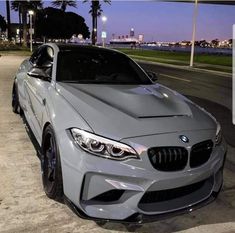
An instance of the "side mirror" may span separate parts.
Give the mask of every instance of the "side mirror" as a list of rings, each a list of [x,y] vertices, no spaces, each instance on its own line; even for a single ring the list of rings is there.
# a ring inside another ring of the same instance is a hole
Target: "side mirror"
[[[158,79],[158,77],[156,73],[151,71],[148,71],[146,72],[149,78],[154,82],[156,82]]]
[[[53,62],[51,61],[47,61],[42,64],[34,64],[33,67],[36,68],[52,68]]]
[[[39,68],[34,67],[28,71],[27,74],[28,76],[41,79],[45,81],[50,81],[51,79],[52,78],[41,69]]]

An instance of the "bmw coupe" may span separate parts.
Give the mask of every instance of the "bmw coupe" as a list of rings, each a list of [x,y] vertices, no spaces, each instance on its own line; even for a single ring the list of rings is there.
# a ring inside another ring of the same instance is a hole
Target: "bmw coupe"
[[[94,219],[107,219],[115,221],[138,222],[154,220],[163,216],[191,211],[214,200],[221,188],[223,180],[223,168],[226,151],[226,145],[222,137],[220,125],[213,116],[182,95],[158,83],[154,74],[144,70],[134,61],[123,53],[114,50],[90,46],[84,46],[60,44],[45,44],[38,48],[29,59],[24,60],[16,74],[13,85],[12,98],[12,107],[14,112],[23,114],[40,148],[41,153],[42,177],[45,192],[48,197],[57,200],[64,200],[82,217]]]

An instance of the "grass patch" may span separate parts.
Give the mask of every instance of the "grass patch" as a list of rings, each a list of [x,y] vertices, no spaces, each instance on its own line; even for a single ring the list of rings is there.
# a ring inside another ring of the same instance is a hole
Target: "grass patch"
[[[139,49],[130,49],[120,48],[122,49],[117,49],[119,50],[137,59],[137,58],[150,61],[154,61],[163,62],[171,64],[178,64],[182,63],[182,65],[189,65],[190,55],[190,53],[186,52],[164,51],[149,50]],[[194,61],[195,63],[199,63],[213,65],[225,66],[232,67],[232,56],[228,55],[212,54],[195,54]]]
[[[15,55],[30,56],[32,54],[29,50],[29,48],[21,46],[18,45],[11,42],[5,41],[0,41],[0,55]]]
[[[188,62],[177,60],[171,60],[165,59],[154,57],[148,57],[133,55],[128,55],[132,58],[138,60],[149,61],[153,62],[157,62],[169,64],[178,65],[188,65]]]
[[[216,55],[200,54],[196,54],[194,60],[197,63],[211,64],[214,65],[227,66],[232,67],[232,56],[226,55]]]
[[[7,51],[6,50],[2,51],[0,49],[0,55],[9,55],[24,56],[31,56],[32,54],[30,51],[26,50],[17,50],[13,51],[15,50]]]

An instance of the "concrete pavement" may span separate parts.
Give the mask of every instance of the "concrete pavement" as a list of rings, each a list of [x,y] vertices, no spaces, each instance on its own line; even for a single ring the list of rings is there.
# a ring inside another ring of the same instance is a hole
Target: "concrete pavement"
[[[40,171],[40,163],[33,146],[25,130],[22,120],[19,116],[12,113],[11,108],[11,90],[14,74],[23,58],[12,56],[1,56],[0,61],[0,165],[0,233],[51,232],[78,232],[82,233],[89,232],[121,232],[134,231],[134,228],[128,228],[121,224],[107,223],[102,227],[97,226],[93,221],[83,220],[74,215],[65,205],[53,201],[47,198],[44,193],[42,187]],[[226,164],[226,168],[224,173],[225,179],[223,190],[216,201],[208,206],[187,215],[184,215],[153,223],[146,224],[135,230],[135,232],[157,233],[168,233],[172,232],[189,233],[230,233],[235,232],[235,181],[234,179],[235,171],[234,167]],[[189,85],[189,82],[162,76],[159,82],[164,82],[170,86],[176,85],[176,88],[191,95],[200,92],[200,83],[204,84],[203,80],[197,80],[195,89]],[[214,86],[219,90],[217,86],[222,85],[224,95],[230,81],[223,81],[216,78],[216,84],[211,84],[206,82],[206,86]],[[193,73],[191,79],[188,77],[175,76],[175,71],[164,71],[159,69],[160,73],[170,76],[187,80],[193,81]],[[229,102],[219,99],[220,93],[215,99],[222,102],[229,106]],[[212,93],[208,93],[208,99],[213,98]],[[193,89],[193,93],[190,92],[189,88]],[[207,93],[202,93],[203,97]],[[229,154],[233,152],[229,150]]]

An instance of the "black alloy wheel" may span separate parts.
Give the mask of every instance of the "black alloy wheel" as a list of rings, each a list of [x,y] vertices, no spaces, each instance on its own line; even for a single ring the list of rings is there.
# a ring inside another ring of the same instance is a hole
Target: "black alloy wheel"
[[[53,128],[49,125],[45,129],[44,133],[42,149],[43,150],[42,161],[42,175],[44,190],[47,196],[52,199],[59,201],[63,200],[63,184],[62,177],[61,164],[60,159],[59,150],[57,146],[56,139]]]

